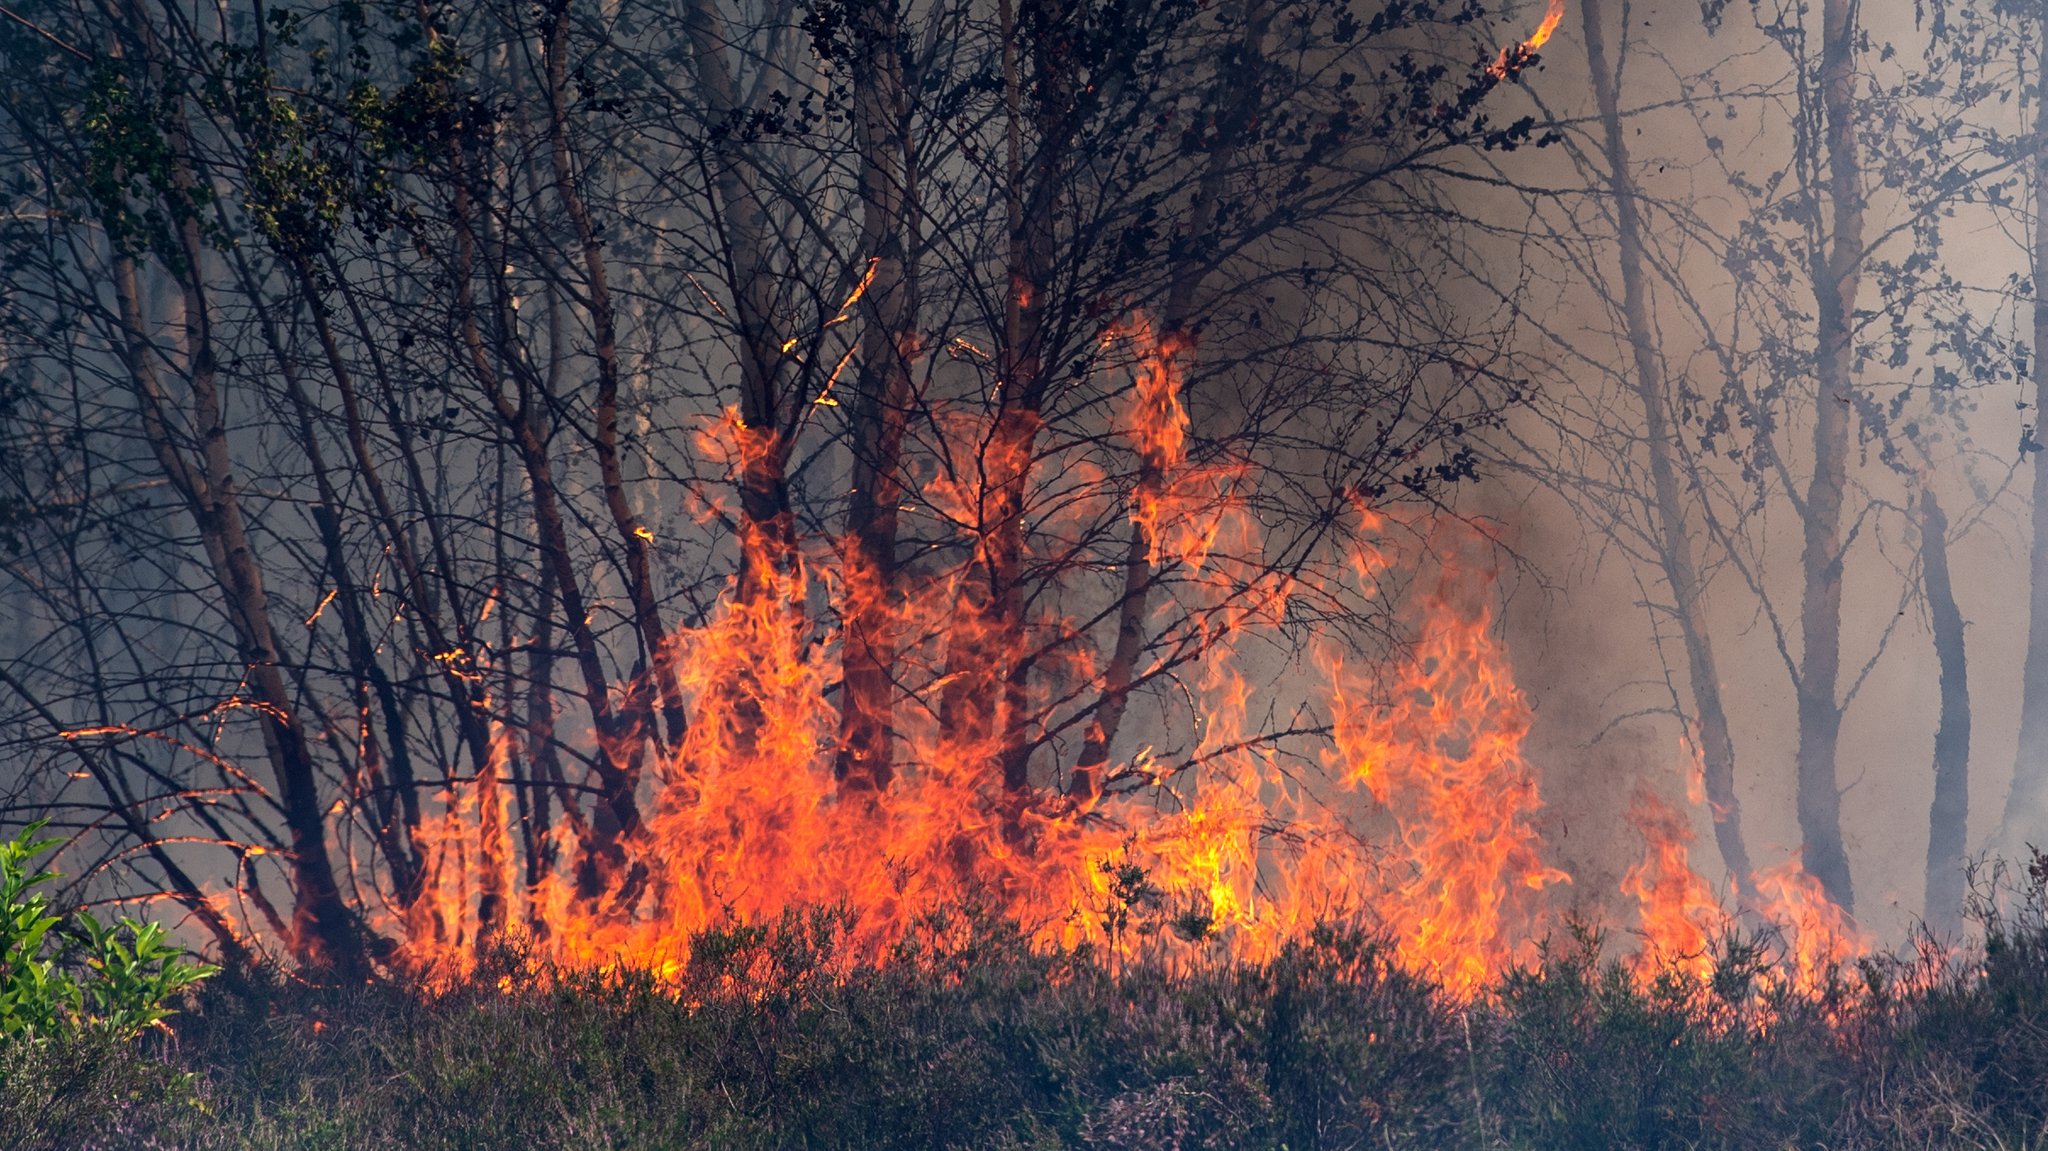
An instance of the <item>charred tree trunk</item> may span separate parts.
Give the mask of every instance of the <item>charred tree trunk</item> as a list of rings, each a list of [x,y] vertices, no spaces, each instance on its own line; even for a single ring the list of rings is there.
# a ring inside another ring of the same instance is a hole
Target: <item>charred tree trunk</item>
[[[1948,521],[1931,486],[1923,479],[1920,501],[1923,579],[1931,620],[1940,676],[1940,719],[1934,742],[1934,794],[1931,809],[1923,918],[1930,929],[1943,936],[1954,937],[1962,930],[1968,807],[1968,766],[1971,718],[1964,626],[1951,586],[1947,547]]]
[[[555,864],[558,853],[553,835],[552,799],[559,798],[563,815],[581,841],[586,835],[574,795],[567,788],[556,739],[554,593],[550,574],[544,569],[539,573],[536,603],[533,612],[534,639],[528,659],[528,679],[520,736],[535,778],[528,790],[529,806],[521,837],[526,868],[525,882],[530,889],[538,888]],[[546,933],[547,925],[536,921],[527,926],[538,936]]]
[[[474,641],[453,582],[455,565],[445,553],[445,538],[435,517],[423,517],[433,540],[434,564],[442,573],[443,587],[438,605],[410,533],[405,530],[370,442],[364,400],[356,375],[344,357],[320,278],[308,260],[288,261],[301,291],[341,406],[346,437],[356,474],[370,498],[376,523],[402,578],[400,592],[408,621],[422,630],[430,654],[473,649]],[[371,375],[378,387],[414,491],[429,490],[414,450],[413,432],[396,404],[398,389],[372,336],[369,320],[331,253],[324,260],[329,282],[339,294],[355,334],[371,357]],[[443,680],[476,762],[482,763],[489,738],[480,683],[462,678],[462,669],[444,662],[430,669]],[[418,827],[420,815],[414,771],[398,714],[388,713],[394,782],[401,790],[401,803],[408,829]],[[442,603],[452,614],[453,638],[443,620]],[[383,679],[383,672],[373,666],[371,675]],[[338,572],[337,587],[347,586]]]
[[[1853,326],[1864,242],[1864,204],[1857,136],[1854,0],[1824,0],[1820,90],[1827,171],[1829,218],[1809,257],[1817,308],[1817,333],[1813,471],[1804,497],[1800,660],[1796,678],[1799,730],[1796,758],[1798,819],[1804,847],[1803,863],[1837,905],[1853,914],[1853,886],[1841,828],[1837,759],[1843,709],[1839,698],[1842,580],[1846,545],[1843,522],[1854,378]]]
[[[182,337],[186,386],[185,407],[195,445],[190,455],[170,417],[178,405],[160,378],[141,305],[137,267],[131,256],[116,256],[115,289],[126,339],[127,367],[143,417],[144,434],[168,481],[182,497],[195,522],[243,662],[248,689],[277,786],[277,796],[288,834],[294,901],[290,943],[299,961],[344,979],[361,979],[369,974],[369,955],[359,925],[343,900],[329,856],[317,772],[280,664],[283,657],[272,627],[264,579],[249,538],[233,475],[210,328],[210,303],[200,283],[206,257],[197,222],[188,211],[177,232],[184,311]],[[178,186],[190,187],[190,174],[179,164]]]
[[[2001,821],[2000,839],[2003,849],[2016,851],[2028,842],[2048,842],[2048,763],[2048,452],[2042,449],[2048,437],[2048,325],[2048,88],[2048,21],[2036,33],[2036,96],[2032,177],[2035,221],[2031,267],[2034,301],[2032,323],[2033,426],[2022,442],[2022,452],[2031,456],[2032,477],[2029,560],[2029,621],[2023,675],[2019,742],[2011,787]]]
[[[329,855],[318,774],[283,667],[284,654],[273,630],[265,581],[249,535],[234,475],[212,326],[212,303],[203,284],[209,255],[198,216],[201,199],[183,107],[175,107],[161,128],[170,168],[166,202],[170,224],[164,262],[180,293],[182,316],[178,337],[184,386],[182,397],[173,397],[158,369],[157,355],[143,311],[137,261],[113,238],[116,301],[128,381],[134,391],[145,438],[166,479],[193,518],[239,652],[250,709],[255,712],[287,831],[294,904],[289,943],[301,963],[348,981],[370,973],[370,953],[362,926],[343,899]],[[148,67],[156,72],[161,52],[148,14],[130,6],[127,13]],[[126,204],[107,203],[109,212],[125,212]],[[181,398],[186,428],[176,426]]]
[[[1226,110],[1219,121],[1210,156],[1190,209],[1185,247],[1173,263],[1160,322],[1159,346],[1154,350],[1166,372],[1180,372],[1192,360],[1197,338],[1189,326],[1202,285],[1212,266],[1205,241],[1213,226],[1226,181],[1256,106],[1271,8],[1259,0],[1241,5],[1242,36],[1237,46],[1237,58],[1222,62],[1209,106]],[[1102,676],[1102,688],[1071,776],[1069,793],[1084,800],[1092,799],[1099,788],[1135,683],[1137,660],[1143,648],[1150,593],[1158,575],[1152,562],[1153,542],[1134,515],[1125,554],[1115,642]],[[1136,499],[1158,488],[1165,478],[1150,458],[1140,466]]]
[[[1609,191],[1614,200],[1623,291],[1623,316],[1633,358],[1633,389],[1644,413],[1644,445],[1650,467],[1659,565],[1669,591],[1685,651],[1705,787],[1720,853],[1743,903],[1752,899],[1751,867],[1742,830],[1740,803],[1735,792],[1735,758],[1728,718],[1721,698],[1718,667],[1702,601],[1703,592],[1674,455],[1676,430],[1671,421],[1665,380],[1648,305],[1638,197],[1619,108],[1616,73],[1608,65],[1601,0],[1582,0],[1580,8],[1603,137]]]
[[[363,790],[370,796],[374,834],[390,870],[393,891],[401,908],[411,906],[421,890],[420,862],[413,838],[418,826],[418,808],[404,712],[377,655],[345,555],[340,521],[343,513],[310,412],[310,406],[289,359],[278,350],[278,369],[297,414],[300,440],[311,467],[319,500],[310,511],[322,544],[328,577],[333,581],[333,603],[343,629],[356,686],[356,707],[363,729],[359,734],[362,767],[380,777],[386,744],[393,775],[389,785],[374,777]],[[381,737],[370,720],[373,695],[385,725]],[[465,733],[477,725],[474,712],[466,708],[461,722]],[[486,747],[472,748],[479,766],[485,761]]]
[[[855,128],[860,157],[861,253],[871,259],[862,296],[864,321],[851,422],[852,460],[846,522],[851,558],[845,632],[839,746],[834,772],[850,789],[886,789],[894,775],[892,735],[898,592],[898,508],[904,495],[899,470],[906,421],[913,396],[912,366],[919,352],[913,202],[915,153],[911,145],[897,10],[893,4],[872,4],[861,9],[855,52]]]
[[[591,622],[592,615],[569,543],[561,497],[542,422],[553,405],[537,395],[543,384],[521,370],[519,356],[502,354],[494,358],[483,328],[484,311],[476,297],[480,267],[503,268],[503,258],[480,260],[483,237],[478,232],[479,213],[473,201],[468,155],[458,139],[451,148],[449,180],[452,187],[450,209],[454,235],[454,306],[462,364],[508,433],[522,465],[531,500],[538,548],[555,586],[582,682],[582,695],[597,737],[591,764],[599,780],[599,799],[591,818],[578,873],[581,893],[594,898],[625,869],[625,842],[640,833],[639,776],[633,749],[641,734],[614,708],[611,684]],[[503,292],[492,303],[491,332],[508,339],[514,326],[504,314]],[[522,392],[509,395],[498,376],[501,364]],[[422,23],[432,30],[431,20],[422,14]]]
[[[477,771],[472,784],[477,805],[477,834],[475,870],[478,889],[476,910],[478,925],[478,945],[502,938],[509,914],[510,845],[505,827],[501,788],[503,745],[499,744]]]
[[[513,436],[532,498],[539,545],[562,606],[562,620],[569,632],[583,687],[582,695],[598,737],[592,763],[599,778],[600,799],[592,819],[580,885],[588,896],[605,887],[608,874],[624,864],[624,843],[640,832],[641,818],[638,795],[639,775],[634,747],[643,734],[613,706],[612,689],[590,621],[591,615],[568,544],[560,496],[544,443],[527,413],[492,385],[490,393]]]
[[[1133,689],[1138,658],[1144,648],[1146,618],[1151,589],[1157,574],[1151,561],[1153,544],[1140,524],[1133,522],[1123,562],[1123,581],[1118,608],[1116,638],[1102,676],[1102,687],[1068,786],[1069,794],[1085,802],[1093,800],[1099,792],[1103,770],[1107,764]],[[1163,482],[1159,471],[1148,461],[1140,470],[1135,498],[1141,498]],[[1165,360],[1179,358],[1183,346],[1177,329],[1169,329],[1156,353]]]

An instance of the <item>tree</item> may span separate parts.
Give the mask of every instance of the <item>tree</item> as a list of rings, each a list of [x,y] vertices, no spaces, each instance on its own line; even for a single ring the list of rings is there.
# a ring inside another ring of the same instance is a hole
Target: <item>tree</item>
[[[2029,402],[2035,421],[2020,433],[2020,458],[2031,466],[2030,515],[2028,526],[2028,625],[2026,655],[2022,671],[2020,735],[2012,783],[2003,812],[1999,838],[2006,849],[2016,849],[2048,815],[2048,467],[2041,455],[2040,413],[2048,410],[2048,364],[2041,353],[2048,345],[2048,305],[2040,286],[2048,282],[2048,207],[2048,148],[2041,116],[2043,84],[2048,81],[2048,31],[2034,8],[2018,4],[2000,7],[2025,33],[2020,39],[2019,56],[2033,68],[2032,84],[2021,83],[2022,109],[2030,107],[2026,96],[2031,93],[2031,139],[2027,141],[2026,186],[2032,202],[2032,225],[2027,278],[2032,297],[2030,375],[2033,391]],[[2028,46],[2034,58],[2024,60]]]
[[[1735,751],[1727,715],[1721,699],[1720,672],[1702,598],[1706,590],[1699,569],[1679,473],[1677,435],[1648,301],[1648,279],[1637,193],[1619,102],[1619,61],[1609,65],[1605,43],[1604,13],[1598,0],[1581,3],[1582,22],[1596,100],[1607,187],[1612,197],[1623,292],[1621,306],[1633,367],[1632,386],[1643,418],[1642,452],[1647,456],[1655,527],[1653,550],[1657,569],[1670,595],[1684,653],[1705,796],[1710,807],[1721,857],[1743,902],[1751,900],[1751,870],[1735,788]]]

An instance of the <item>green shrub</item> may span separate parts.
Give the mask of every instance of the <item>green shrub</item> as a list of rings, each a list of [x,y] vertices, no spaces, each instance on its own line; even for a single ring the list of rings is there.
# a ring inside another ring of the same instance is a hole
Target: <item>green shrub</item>
[[[49,913],[47,899],[31,890],[55,877],[48,872],[30,872],[29,861],[54,841],[33,839],[41,824],[34,825],[10,841],[0,841],[0,1039],[23,1035],[50,1034],[76,1004],[78,986],[59,968],[44,956],[50,930],[62,921]]]
[[[161,926],[125,917],[109,926],[82,912],[67,919],[52,913],[47,897],[35,890],[55,877],[31,863],[55,841],[39,838],[40,822],[0,844],[0,1125],[14,1150],[83,1144],[92,1134],[192,1101],[192,1077],[136,1050],[135,1039],[167,1018],[181,994],[215,973],[213,966],[186,961],[184,951],[168,942]]]
[[[31,870],[31,860],[57,841],[36,838],[44,824],[36,822],[9,841],[0,841],[0,1041],[47,1041],[78,1030],[102,1031],[120,1039],[132,1038],[172,1014],[171,1004],[187,989],[216,973],[215,966],[185,961],[185,952],[168,941],[160,925],[123,917],[109,926],[82,912],[70,918],[68,936],[56,930],[66,922],[51,912],[47,898],[33,889],[55,878],[52,872]]]

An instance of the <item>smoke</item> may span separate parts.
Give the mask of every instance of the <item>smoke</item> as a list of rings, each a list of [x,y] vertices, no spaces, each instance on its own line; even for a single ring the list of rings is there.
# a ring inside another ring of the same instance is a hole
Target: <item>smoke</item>
[[[1631,407],[1610,198],[1602,195],[1592,93],[1576,10],[1506,100],[1563,129],[1567,140],[1537,158],[1513,157],[1514,189],[1482,183],[1459,203],[1514,238],[1471,257],[1468,308],[1513,308],[1520,326],[1514,356],[1534,384],[1535,402],[1512,416],[1488,487],[1468,497],[1469,508],[1500,522],[1519,565],[1504,618],[1518,678],[1536,708],[1529,755],[1541,767],[1557,857],[1593,892],[1639,857],[1625,814],[1637,781],[1682,804],[1693,767],[1686,660],[1653,555],[1639,412]],[[1687,444],[1688,533],[1703,556],[1704,603],[1735,743],[1738,799],[1752,860],[1762,870],[1800,852],[1792,757],[1799,730],[1790,670],[1799,660],[1800,526],[1794,507],[1810,468],[1813,380],[1799,362],[1801,332],[1811,346],[1812,289],[1801,281],[1802,203],[1795,194],[1792,63],[1744,16],[1710,33],[1694,5],[1631,4],[1607,49],[1622,56],[1621,102],[1659,274],[1651,287],[1652,319]],[[1871,159],[1870,236],[1879,239],[1864,279],[1856,408],[1842,596],[1842,691],[1847,703],[1837,769],[1860,922],[1887,940],[1901,940],[1921,917],[1939,680],[1910,514],[1917,482],[1930,483],[1949,512],[1954,591],[1966,623],[1973,723],[1968,841],[1975,852],[1992,846],[2015,754],[2026,607],[2025,486],[2012,480],[2027,383],[1943,335],[1943,317],[1927,299],[1898,307],[1877,269],[1897,266],[1916,245],[1968,289],[1970,318],[1988,338],[2023,339],[2025,243],[2009,212],[1958,199],[1941,213],[1938,235],[1915,237],[1912,187],[1896,187],[1881,149]],[[1895,88],[1906,73],[1940,74],[1919,58],[1930,32],[1904,4],[1862,7],[1874,49],[1858,59],[1880,137],[1903,115],[1934,116],[1945,90]],[[1776,396],[1768,444],[1754,427],[1713,423],[1733,355],[1749,396]],[[1696,867],[1727,890],[1704,804],[1692,804]],[[2023,129],[2018,108],[2004,104],[1967,115],[2011,134]],[[1758,236],[1774,237],[1781,266],[1760,262]],[[2036,830],[2017,829],[2015,842],[2048,838],[2048,811]],[[1799,16],[1765,4],[1757,21]],[[1818,12],[1806,28],[1817,53]],[[1759,314],[1765,296],[1786,312]],[[1887,354],[1901,329],[1904,357]],[[1756,278],[1784,277],[1761,293]]]

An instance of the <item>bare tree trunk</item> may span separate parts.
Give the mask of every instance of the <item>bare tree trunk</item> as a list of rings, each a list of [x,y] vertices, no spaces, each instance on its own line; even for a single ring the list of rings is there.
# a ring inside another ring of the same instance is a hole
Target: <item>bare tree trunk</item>
[[[356,472],[371,499],[382,534],[403,579],[402,592],[408,619],[423,630],[432,654],[474,650],[474,637],[459,608],[452,559],[446,555],[437,517],[422,517],[430,534],[455,635],[449,636],[411,536],[403,527],[371,447],[361,391],[341,349],[319,278],[306,262],[290,262],[302,290],[333,383],[341,400],[345,431]],[[427,490],[413,435],[395,401],[397,392],[359,301],[331,255],[325,265],[369,358],[415,492]],[[476,761],[481,763],[489,736],[483,725],[482,685],[462,677],[460,667],[445,662],[436,669],[459,704],[457,715]],[[408,826],[417,826],[419,814],[410,764],[400,762],[394,733],[394,770],[400,771]]]
[[[1669,416],[1665,381],[1648,306],[1637,192],[1620,114],[1615,72],[1608,67],[1601,0],[1582,0],[1580,9],[1596,99],[1602,124],[1609,190],[1614,199],[1623,290],[1623,314],[1633,357],[1633,388],[1643,409],[1645,446],[1651,472],[1659,565],[1672,598],[1687,660],[1706,794],[1711,808],[1718,847],[1741,900],[1747,903],[1753,894],[1750,863],[1742,830],[1740,804],[1735,792],[1735,757],[1727,715],[1722,701],[1716,657],[1701,598],[1703,592],[1674,458],[1676,431]]]
[[[373,775],[369,792],[375,822],[374,833],[390,868],[393,892],[401,908],[410,907],[421,891],[421,861],[412,838],[419,825],[420,813],[405,712],[372,642],[354,577],[345,556],[341,523],[346,513],[321,446],[310,401],[276,319],[265,314],[261,325],[281,382],[297,416],[298,435],[310,465],[318,500],[309,510],[322,543],[326,569],[357,684],[363,769]],[[330,372],[354,412],[352,378],[336,342],[320,284],[301,253],[286,253],[286,261],[302,290]],[[484,764],[489,753],[487,722],[478,685],[446,675],[459,726],[476,768]],[[408,583],[410,613],[427,632],[436,652],[447,652],[437,617],[417,578]],[[358,419],[349,421],[350,439],[358,451],[360,474],[379,501],[384,490],[371,461]],[[413,551],[389,515],[383,517],[394,552],[409,562]],[[239,248],[230,254],[243,283],[255,289],[260,279]],[[372,727],[368,700],[374,694],[385,726],[381,742]],[[392,776],[388,784],[382,778],[387,753]]]
[[[593,762],[601,784],[601,800],[590,826],[595,836],[586,864],[601,871],[623,863],[623,842],[638,834],[642,820],[637,793],[639,778],[633,746],[642,735],[614,708],[610,686],[590,623],[591,615],[569,551],[560,498],[544,446],[531,423],[494,388],[490,391],[505,422],[510,426],[529,482],[540,546],[562,605],[562,618],[570,634],[584,689],[582,694],[598,736]],[[582,882],[585,893],[594,893],[602,877],[587,870]]]
[[[1964,626],[1951,586],[1947,547],[1948,522],[1929,480],[1923,477],[1920,502],[1922,569],[1940,674],[1940,719],[1934,742],[1934,794],[1931,809],[1923,916],[1928,927],[1943,936],[1957,936],[1962,929],[1968,806],[1968,766],[1971,720]]]
[[[1134,522],[1123,562],[1124,577],[1117,617],[1117,631],[1110,658],[1102,677],[1102,688],[1069,782],[1068,793],[1086,801],[1093,798],[1100,788],[1102,769],[1106,767],[1133,689],[1137,659],[1143,648],[1149,592],[1157,575],[1151,562],[1151,544],[1142,528]],[[1141,469],[1137,490],[1141,494],[1161,481],[1155,470],[1149,464]],[[1179,349],[1160,349],[1160,356],[1177,355]]]
[[[133,258],[117,254],[115,288],[127,342],[127,365],[143,415],[144,433],[168,480],[184,498],[198,528],[240,652],[289,837],[294,894],[291,947],[301,962],[350,980],[367,976],[370,965],[359,926],[342,898],[329,855],[316,769],[280,666],[282,656],[272,628],[264,580],[249,539],[233,477],[210,328],[210,304],[200,284],[205,257],[196,219],[187,217],[179,228],[183,301],[188,414],[197,443],[197,458],[188,457],[167,417],[175,404],[159,377],[140,300],[137,270]],[[190,175],[180,163],[177,185],[190,187]]]
[[[489,238],[490,214],[479,211],[472,194],[472,160],[460,134],[451,139],[449,161],[450,219],[454,240],[452,280],[459,361],[510,435],[528,482],[539,551],[554,584],[582,682],[582,695],[597,737],[591,764],[599,782],[599,800],[587,825],[578,868],[579,892],[594,898],[624,871],[626,841],[638,835],[641,825],[638,760],[633,746],[643,735],[614,708],[611,687],[591,620],[592,615],[568,542],[561,500],[542,422],[552,406],[533,393],[545,389],[515,354],[501,354],[495,366],[482,327],[483,311],[475,297],[479,268],[503,269],[503,251],[491,252],[496,259],[480,259],[482,243]],[[515,326],[507,315],[504,292],[491,302],[491,330],[500,341],[511,340]],[[442,38],[435,12],[416,3],[415,15],[431,44]],[[517,396],[508,395],[500,379],[500,366],[524,390]]]
[[[1803,508],[1801,651],[1796,690],[1798,704],[1797,811],[1804,848],[1803,864],[1840,908],[1853,914],[1853,886],[1841,828],[1837,760],[1842,711],[1838,690],[1841,649],[1841,597],[1845,545],[1842,522],[1854,381],[1853,322],[1861,269],[1864,206],[1857,129],[1854,0],[1824,0],[1820,87],[1828,168],[1829,225],[1810,256],[1817,308],[1817,385],[1813,469]]]
[[[585,271],[584,302],[592,323],[598,372],[594,443],[606,505],[626,560],[627,585],[637,627],[660,699],[666,733],[670,743],[681,743],[688,725],[680,681],[667,649],[665,629],[655,597],[648,545],[652,537],[632,513],[626,496],[618,442],[618,397],[620,384],[614,311],[610,296],[602,240],[577,185],[569,144],[567,66],[568,0],[552,0],[543,25],[552,174],[555,189],[576,231]]]
[[[379,777],[368,789],[375,819],[373,830],[390,870],[393,891],[401,908],[410,906],[421,890],[419,860],[412,837],[418,826],[418,807],[403,710],[377,656],[345,556],[340,521],[343,511],[338,493],[334,489],[303,390],[280,345],[277,350],[278,368],[297,413],[301,442],[310,464],[319,500],[310,510],[322,543],[327,573],[333,583],[334,603],[343,628],[356,685],[356,703],[363,730],[359,734],[363,765],[381,778],[382,747],[388,743],[393,779],[387,787]],[[371,722],[370,697],[375,696],[385,728],[381,741]],[[465,733],[476,725],[474,712],[466,709],[461,720]],[[475,763],[483,764],[485,749],[478,748]]]
[[[1155,351],[1170,372],[1180,369],[1193,358],[1195,335],[1188,327],[1203,281],[1212,268],[1204,239],[1212,228],[1227,176],[1256,106],[1272,10],[1261,0],[1248,0],[1240,8],[1239,59],[1224,61],[1208,106],[1227,110],[1220,120],[1212,152],[1189,214],[1188,246],[1170,271],[1168,292],[1161,317],[1159,345]],[[1069,793],[1085,799],[1096,794],[1135,684],[1136,662],[1145,641],[1144,623],[1157,573],[1152,563],[1153,542],[1134,517],[1125,553],[1115,643],[1102,676],[1102,687],[1069,784]],[[1142,463],[1136,489],[1140,494],[1157,489],[1165,478],[1152,460]]]
[[[529,888],[538,888],[554,867],[558,854],[550,796],[559,798],[562,812],[580,842],[588,837],[575,796],[567,788],[556,737],[554,588],[551,574],[544,568],[538,575],[538,597],[533,613],[534,640],[530,648],[528,682],[520,734],[536,777],[530,788],[531,804],[527,823],[522,827],[522,842],[527,869],[525,881]],[[527,926],[538,935],[545,934],[548,925],[536,921]]]
[[[598,737],[593,762],[601,784],[601,801],[591,824],[595,837],[590,843],[583,889],[590,893],[602,881],[596,872],[623,863],[623,841],[639,832],[638,777],[631,767],[632,745],[640,737],[614,708],[611,687],[591,621],[592,617],[569,546],[560,495],[541,429],[536,424],[543,405],[507,397],[494,371],[477,322],[473,280],[476,267],[476,239],[467,222],[473,218],[468,202],[467,175],[458,170],[456,177],[457,255],[456,283],[457,306],[468,368],[512,436],[528,481],[539,548],[553,578],[583,684],[582,695]]]
[[[1056,38],[1070,23],[1060,2],[1038,6],[1031,29],[1020,28],[1011,0],[1003,0],[998,13],[1004,29],[1003,73],[1007,141],[1007,277],[1002,348],[998,361],[998,409],[979,460],[986,473],[978,559],[963,591],[963,606],[972,619],[956,631],[940,713],[947,730],[971,745],[996,737],[995,754],[1006,791],[1018,796],[1028,787],[1031,659],[1025,649],[1023,592],[1024,520],[1046,386],[1044,349],[1048,294],[1053,289],[1054,207],[1064,170],[1073,99],[1070,72],[1061,61],[1069,46]],[[1029,37],[1037,83],[1029,95],[1029,117],[1034,129],[1032,164],[1026,169],[1023,141],[1027,99],[1017,45]]]
[[[774,328],[772,267],[769,262],[771,230],[760,188],[760,177],[743,144],[729,142],[714,159],[713,185],[723,237],[739,339],[741,442],[740,504],[743,518],[741,595],[750,600],[785,584],[796,563],[795,527],[787,483],[787,415],[780,393],[783,358]],[[706,96],[714,134],[731,132],[742,109],[722,34],[724,23],[711,0],[690,0],[685,17],[698,79]]]
[[[898,594],[898,512],[903,490],[899,472],[902,442],[913,391],[911,368],[919,350],[913,205],[914,173],[896,8],[888,4],[870,4],[861,9],[855,55],[855,126],[861,159],[862,253],[871,260],[863,293],[864,322],[851,423],[852,463],[846,522],[853,555],[845,628],[839,748],[834,772],[849,788],[883,790],[894,776],[892,730]]]
[[[2019,740],[2012,783],[2003,812],[1999,837],[2002,848],[2015,851],[2030,841],[2048,844],[2048,452],[2042,449],[2048,437],[2048,325],[2048,89],[2041,88],[2048,74],[2048,20],[2037,26],[2035,133],[2032,174],[2035,221],[2031,273],[2034,295],[2032,334],[2033,427],[2021,450],[2032,455],[2029,567],[2029,622],[2023,674]]]
[[[509,913],[508,888],[509,858],[500,784],[503,747],[497,746],[488,760],[479,766],[472,785],[477,805],[477,841],[476,848],[478,944],[488,943],[502,937]]]

